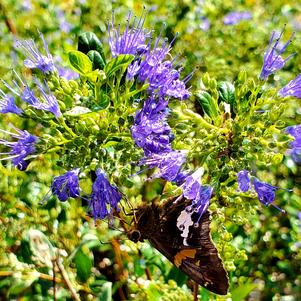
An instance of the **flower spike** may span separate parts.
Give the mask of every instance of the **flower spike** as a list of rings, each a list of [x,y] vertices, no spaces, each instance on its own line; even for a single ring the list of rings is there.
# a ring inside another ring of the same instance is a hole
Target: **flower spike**
[[[20,48],[25,52],[23,52],[26,57],[27,57],[24,61],[24,66],[31,69],[38,69],[45,74],[52,72],[56,70],[53,60],[52,56],[49,51],[47,44],[41,32],[38,31],[39,34],[44,46],[44,49],[46,53],[46,55],[42,54],[41,53],[32,39],[30,40],[17,40],[16,43],[16,47]]]

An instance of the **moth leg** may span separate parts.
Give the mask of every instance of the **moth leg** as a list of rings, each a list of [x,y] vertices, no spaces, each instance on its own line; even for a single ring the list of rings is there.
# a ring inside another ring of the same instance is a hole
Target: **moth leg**
[[[193,299],[194,301],[198,301],[198,294],[199,288],[199,284],[194,281],[193,282],[193,297],[194,297]]]

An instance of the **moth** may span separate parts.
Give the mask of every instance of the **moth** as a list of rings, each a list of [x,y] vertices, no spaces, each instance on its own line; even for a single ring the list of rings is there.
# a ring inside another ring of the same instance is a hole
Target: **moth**
[[[189,227],[185,238],[183,238],[183,233],[179,228],[177,224],[180,216],[191,203],[191,201],[184,198],[178,200],[173,198],[166,200],[162,205],[155,202],[150,205],[142,206],[137,208],[135,214],[136,217],[133,225],[128,234],[129,239],[135,242],[147,240],[170,261],[190,278],[213,293],[223,295],[227,294],[229,286],[227,273],[218,254],[218,252],[211,239],[210,234],[210,216],[208,212],[204,213],[199,222],[197,213],[192,213],[192,221],[195,223]]]

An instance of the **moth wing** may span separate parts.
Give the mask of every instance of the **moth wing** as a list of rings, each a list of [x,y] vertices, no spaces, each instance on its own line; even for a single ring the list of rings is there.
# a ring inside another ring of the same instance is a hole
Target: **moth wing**
[[[163,204],[158,232],[149,239],[152,245],[157,249],[183,272],[196,282],[210,291],[219,294],[223,295],[227,294],[229,284],[227,275],[217,251],[211,239],[210,232],[210,216],[208,212],[203,215],[197,226],[190,226],[188,236],[184,245],[184,239],[181,235],[182,232],[177,228],[177,219],[187,205],[188,200],[183,200],[177,204],[171,205],[171,203]]]

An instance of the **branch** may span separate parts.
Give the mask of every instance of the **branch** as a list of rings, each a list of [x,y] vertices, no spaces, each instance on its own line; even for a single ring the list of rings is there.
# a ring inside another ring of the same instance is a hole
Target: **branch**
[[[8,29],[13,35],[17,35],[17,31],[16,28],[11,20],[12,19],[9,19],[6,13],[6,11],[3,4],[0,1],[0,11],[4,19],[4,21]]]
[[[74,300],[79,301],[81,301],[77,293],[73,287],[71,282],[70,281],[67,273],[64,267],[61,263],[58,256],[55,261],[56,263],[58,268],[68,288],[69,289],[72,296]]]

